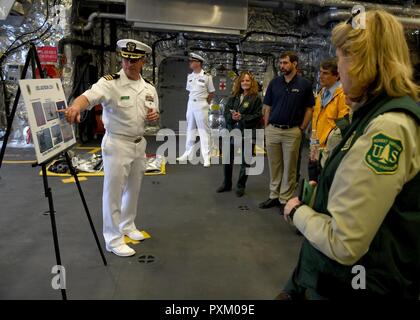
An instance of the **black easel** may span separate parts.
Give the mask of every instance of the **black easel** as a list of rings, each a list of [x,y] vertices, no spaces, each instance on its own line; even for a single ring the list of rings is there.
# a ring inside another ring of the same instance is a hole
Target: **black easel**
[[[54,244],[55,253],[57,265],[62,266],[61,261],[59,245],[55,217],[55,213],[51,189],[48,184],[47,173],[47,162],[40,164],[35,164],[32,166],[42,166],[42,172],[45,196],[48,200],[50,218]],[[77,175],[66,150],[64,153],[69,169],[75,180],[89,223],[104,264],[104,265],[108,265],[99,241],[84,195]],[[40,78],[44,78],[44,75],[36,49],[35,45],[31,43],[21,76],[21,79],[25,79],[30,62],[32,69],[32,73],[34,80],[36,77],[36,66],[38,69],[40,74]],[[4,138],[0,156],[0,169],[4,156],[7,142],[11,132],[13,120],[16,112],[18,102],[21,94],[20,87],[18,88],[10,115],[7,115],[7,130]],[[61,288],[62,299],[67,300],[66,290]]]

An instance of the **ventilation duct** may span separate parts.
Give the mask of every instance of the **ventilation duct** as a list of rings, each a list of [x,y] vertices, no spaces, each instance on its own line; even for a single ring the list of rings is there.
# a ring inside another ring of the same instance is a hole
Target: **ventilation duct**
[[[203,32],[210,33],[220,33],[238,35],[242,31],[247,29],[248,13],[248,4],[246,0],[231,0],[227,1],[219,0],[188,0],[184,1],[178,0],[145,0],[141,1],[131,0],[126,0],[126,20],[134,23],[134,27],[148,30],[169,31]]]

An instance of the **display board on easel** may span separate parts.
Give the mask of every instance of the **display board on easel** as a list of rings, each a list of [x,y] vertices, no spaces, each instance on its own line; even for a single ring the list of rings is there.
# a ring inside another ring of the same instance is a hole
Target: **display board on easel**
[[[60,153],[64,155],[70,171],[74,178],[78,190],[93,234],[104,265],[108,265],[99,241],[77,174],[72,164],[71,158],[66,150],[71,147],[76,143],[74,132],[72,127],[65,122],[64,115],[58,111],[62,109],[66,109],[67,105],[60,79],[44,79],[44,73],[34,43],[30,42],[30,46],[21,75],[20,85],[16,93],[11,111],[7,115],[7,127],[0,153],[0,169],[2,165],[8,139],[12,130],[12,126],[21,94],[23,94],[24,100],[28,113],[29,124],[31,129],[38,163],[31,165],[34,167],[40,165],[42,169],[45,196],[48,200],[49,213],[51,224],[56,260],[57,266],[62,266],[58,239],[58,235],[55,218],[56,211],[54,209],[52,191],[48,184],[47,167],[45,165]],[[36,78],[37,70],[41,79],[26,80],[25,78],[30,64],[31,64],[33,77]],[[59,285],[63,300],[67,300],[66,288]]]
[[[68,149],[76,144],[76,140],[73,128],[65,119],[64,114],[57,111],[68,108],[61,82],[59,79],[23,79],[25,80],[18,80],[28,115],[29,126],[30,126],[38,164],[44,163],[55,157],[60,153]]]

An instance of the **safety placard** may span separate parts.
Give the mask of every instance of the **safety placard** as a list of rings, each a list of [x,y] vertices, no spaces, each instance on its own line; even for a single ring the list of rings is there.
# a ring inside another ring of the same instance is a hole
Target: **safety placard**
[[[37,52],[41,63],[57,63],[58,61],[58,48],[53,46],[44,46],[40,47],[37,47]]]
[[[36,157],[39,164],[46,162],[56,156],[76,143],[75,135],[72,125],[66,122],[64,114],[56,111],[68,108],[61,82],[59,79],[25,79],[19,81],[20,88],[28,114],[28,119],[36,154]]]

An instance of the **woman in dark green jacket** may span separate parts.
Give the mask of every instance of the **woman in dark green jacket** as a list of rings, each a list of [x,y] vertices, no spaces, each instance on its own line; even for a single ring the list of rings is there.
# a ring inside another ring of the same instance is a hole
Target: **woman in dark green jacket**
[[[255,130],[260,122],[262,115],[262,101],[259,95],[259,90],[258,83],[250,72],[244,70],[234,82],[232,94],[227,103],[224,112],[227,128],[232,134],[232,130],[236,129],[240,130],[241,137],[241,150],[242,158],[238,182],[237,183],[236,195],[240,197],[244,195],[245,187],[248,176],[245,169],[249,167],[250,157],[247,157],[247,148],[252,147],[251,152],[252,154],[255,146],[254,140],[255,134]],[[223,156],[224,170],[224,180],[222,184],[217,190],[217,192],[223,192],[232,190],[232,175],[235,151],[237,146],[233,138],[230,136],[229,141],[230,148],[229,157]],[[252,130],[252,139],[245,132],[245,130]]]

